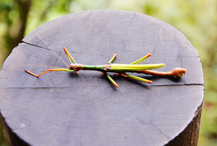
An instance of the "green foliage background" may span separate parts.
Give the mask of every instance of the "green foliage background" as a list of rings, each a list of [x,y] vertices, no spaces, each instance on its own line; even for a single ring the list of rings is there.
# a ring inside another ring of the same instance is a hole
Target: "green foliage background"
[[[205,93],[199,140],[199,146],[209,145],[210,146],[217,146],[217,87],[215,84],[217,80],[217,4],[216,0],[171,0],[115,0],[54,0],[1,0],[0,3],[0,68],[5,59],[10,53],[13,48],[18,45],[18,44],[25,35],[33,31],[31,28],[35,28],[44,23],[67,14],[81,11],[97,9],[115,9],[132,11],[146,14],[167,22],[179,30],[189,39],[200,55],[204,73],[205,85]],[[0,125],[0,145],[4,146],[8,145],[3,130],[1,123]],[[32,27],[27,27],[29,25]]]

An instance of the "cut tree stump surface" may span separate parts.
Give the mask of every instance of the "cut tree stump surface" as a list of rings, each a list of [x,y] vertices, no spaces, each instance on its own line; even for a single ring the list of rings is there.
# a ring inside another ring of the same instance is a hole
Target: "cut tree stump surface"
[[[5,62],[0,74],[0,105],[1,113],[6,123],[12,131],[25,142],[31,145],[117,145],[151,145],[164,145],[172,140],[183,131],[197,114],[197,110],[201,106],[203,99],[203,74],[199,56],[194,48],[184,35],[167,23],[146,15],[137,13],[115,10],[95,10],[71,14],[49,22],[39,27],[35,31],[39,36],[53,48],[62,59],[69,64],[65,54],[62,48],[66,47],[77,63],[92,65],[106,64],[116,52],[118,56],[113,63],[123,63],[128,64],[151,52],[151,57],[144,61],[144,64],[159,63],[166,63],[165,67],[156,69],[160,71],[169,71],[176,67],[182,67],[187,69],[187,74],[177,81],[166,78],[160,78],[142,74],[137,75],[152,80],[153,84],[139,82],[119,76],[115,77],[109,73],[115,81],[119,84],[119,88],[115,88],[105,77],[101,77],[101,73],[96,71],[79,71],[79,75],[67,72],[50,72],[38,78],[33,77],[24,71],[25,68],[37,74],[49,69],[45,66],[65,67],[63,64],[34,33],[27,35],[23,40],[13,51]],[[32,66],[33,65],[45,65],[43,66]]]

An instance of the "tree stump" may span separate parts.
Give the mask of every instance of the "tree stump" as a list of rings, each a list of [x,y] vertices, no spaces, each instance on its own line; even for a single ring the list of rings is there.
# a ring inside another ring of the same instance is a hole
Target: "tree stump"
[[[114,80],[119,84],[119,88],[115,88],[105,77],[100,77],[101,73],[96,71],[79,71],[79,75],[67,72],[50,72],[38,78],[31,76],[24,71],[25,68],[37,74],[47,70],[47,66],[62,67],[66,67],[43,42],[33,32],[24,38],[22,43],[17,46],[6,60],[0,74],[0,106],[2,117],[7,135],[8,141],[10,145],[50,145],[54,146],[59,145],[104,145],[143,145],[147,146],[170,145],[197,145],[202,101],[203,101],[204,85],[202,69],[199,56],[194,48],[184,35],[170,25],[147,15],[137,13],[115,10],[95,10],[72,14],[65,16],[47,23],[34,30],[65,62],[69,62],[62,48],[66,47],[75,60],[79,63],[91,65],[106,64],[115,53],[118,55],[114,63],[123,63],[128,64],[149,53],[153,53],[151,57],[143,62],[147,64],[154,63],[166,63],[165,67],[156,69],[160,71],[169,71],[176,67],[182,67],[187,69],[187,73],[179,80],[155,77],[148,75],[139,74],[138,76],[153,80],[153,84],[144,83],[124,78],[119,76],[115,77],[110,73]]]

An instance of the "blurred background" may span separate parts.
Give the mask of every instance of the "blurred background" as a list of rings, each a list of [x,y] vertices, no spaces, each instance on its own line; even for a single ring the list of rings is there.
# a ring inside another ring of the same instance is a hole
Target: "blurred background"
[[[149,15],[169,23],[180,31],[189,39],[200,55],[204,73],[205,85],[205,91],[203,109],[201,121],[201,125],[198,146],[217,146],[217,85],[214,84],[217,83],[217,7],[217,0],[172,0],[116,0],[45,0],[0,0],[0,68],[6,58],[10,53],[14,47],[20,43],[23,37],[31,32],[40,25],[57,18],[68,14],[87,10],[104,9],[115,9],[124,10],[142,13]],[[4,146],[8,145],[5,136],[1,122],[0,123],[0,146]]]

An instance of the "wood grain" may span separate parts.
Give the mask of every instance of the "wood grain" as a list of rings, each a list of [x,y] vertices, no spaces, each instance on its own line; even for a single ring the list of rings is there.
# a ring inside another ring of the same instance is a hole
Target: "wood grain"
[[[48,73],[38,78],[36,78],[24,72],[25,68],[37,74],[46,70],[46,67],[31,65],[42,65],[60,67],[64,67],[64,65],[43,43],[36,35],[32,33],[25,37],[22,41],[13,51],[7,59],[4,64],[5,69],[1,70],[0,75],[0,103],[1,113],[6,123],[13,133],[28,144],[33,145],[122,145],[164,145],[168,143],[178,136],[192,121],[198,114],[198,109],[202,105],[204,88],[203,83],[203,74],[199,56],[194,48],[184,35],[170,25],[147,15],[125,11],[113,10],[95,10],[71,14],[44,24],[34,31],[43,38],[57,53],[64,61],[68,63],[67,59],[62,48],[66,47],[77,62],[83,64],[105,64],[116,52],[118,55],[114,63],[130,63],[147,54],[152,53],[151,57],[147,59],[144,63],[165,63],[166,66],[157,70],[164,71],[168,71],[176,67],[182,67],[188,70],[187,74],[177,81],[165,78],[159,78],[140,74],[139,76],[152,80],[153,84],[148,84],[135,81],[121,77],[112,77],[119,84],[119,88],[115,88],[106,78],[100,76],[101,72],[91,71],[80,71],[78,75],[65,72],[56,72]],[[19,67],[10,67],[20,65]],[[200,125],[197,125],[197,131]]]

